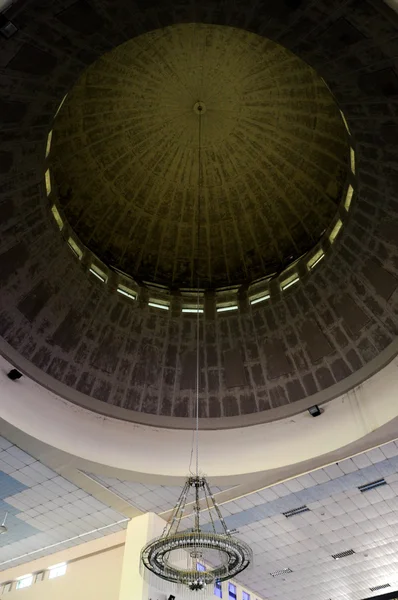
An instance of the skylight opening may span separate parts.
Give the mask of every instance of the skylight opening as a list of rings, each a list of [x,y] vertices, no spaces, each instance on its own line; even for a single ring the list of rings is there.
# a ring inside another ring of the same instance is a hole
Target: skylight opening
[[[182,308],[182,312],[185,313],[201,314],[204,312],[203,308],[199,307],[192,306],[190,307],[187,306]]]
[[[63,98],[54,116],[54,118],[56,118],[60,111],[67,97],[67,93]]]
[[[280,285],[282,291],[284,291],[290,287],[296,284],[299,280],[299,277],[296,272],[289,277],[282,281]]]
[[[33,582],[33,576],[32,574],[28,574],[20,577],[17,580],[16,587],[17,591],[19,589],[23,589],[31,586]]]
[[[53,216],[60,230],[62,230],[62,229],[64,225],[62,218],[56,206],[54,204],[51,209]]]
[[[123,285],[119,285],[117,288],[117,292],[122,295],[132,300],[136,300],[137,298],[137,294],[135,291],[128,287]]]
[[[343,112],[341,110],[340,113],[344,124],[348,133],[350,134],[348,135],[351,135],[349,127],[347,121]]]
[[[148,306],[155,308],[157,308],[163,310],[169,310],[169,303],[168,303],[165,301],[160,300],[152,298],[150,298],[148,304]]]
[[[225,305],[223,306],[221,305],[216,308],[217,313],[218,312],[226,312],[233,311],[238,309],[238,305]]]
[[[350,151],[350,160],[351,170],[354,175],[355,173],[355,152],[353,148],[351,146]]]
[[[47,196],[50,196],[52,189],[51,182],[51,178],[50,171],[48,168],[45,173],[45,183]]]
[[[324,253],[322,249],[321,249],[313,255],[307,263],[307,268],[311,270],[324,258]]]
[[[344,208],[348,211],[350,207],[354,191],[352,186],[350,184],[347,191],[345,202],[344,204]]]
[[[264,293],[260,295],[254,295],[256,296],[249,297],[250,304],[253,305],[263,302],[271,298],[269,293]]]
[[[103,271],[96,265],[92,263],[88,271],[92,274],[103,283],[106,283],[107,279],[107,274]]]
[[[81,249],[72,237],[69,237],[68,242],[67,242],[69,246],[80,261],[82,259],[83,253],[82,249]]]
[[[46,148],[46,152],[45,157],[47,158],[49,155],[51,150],[52,136],[52,130],[51,130],[48,135]]]
[[[342,226],[342,221],[339,219],[335,225],[329,236],[329,239],[331,243],[333,243],[339,232]]]

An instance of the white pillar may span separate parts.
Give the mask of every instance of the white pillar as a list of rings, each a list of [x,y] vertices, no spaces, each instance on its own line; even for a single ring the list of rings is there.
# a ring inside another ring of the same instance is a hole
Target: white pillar
[[[140,555],[142,547],[149,541],[156,537],[161,535],[166,522],[154,513],[148,513],[132,519],[129,523],[126,532],[126,538],[120,587],[119,600],[149,600],[149,588],[148,584],[142,577],[140,573]]]

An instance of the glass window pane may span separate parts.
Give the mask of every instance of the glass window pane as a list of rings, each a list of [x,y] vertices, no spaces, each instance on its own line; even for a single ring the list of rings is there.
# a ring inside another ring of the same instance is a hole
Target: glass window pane
[[[33,581],[33,576],[31,575],[27,576],[25,576],[17,581],[16,588],[17,590],[25,588],[31,586]]]
[[[201,564],[202,563],[197,563],[197,571],[204,571],[206,570],[205,565]]]
[[[65,563],[60,563],[62,564],[55,565],[49,569],[49,579],[52,579],[57,577],[62,576],[66,573],[67,568],[67,564]]]
[[[237,596],[236,595],[236,587],[234,584],[230,583],[229,584],[228,588],[229,592],[229,599],[232,600],[236,600]]]
[[[222,598],[222,586],[221,582],[217,581],[216,582],[214,588],[214,595],[220,598]]]
[[[250,600],[250,594],[244,591],[242,593],[242,600]]]

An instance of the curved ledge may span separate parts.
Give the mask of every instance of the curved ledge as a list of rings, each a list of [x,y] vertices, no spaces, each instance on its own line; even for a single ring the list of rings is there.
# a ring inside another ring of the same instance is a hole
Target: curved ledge
[[[202,471],[209,477],[228,477],[230,482],[239,482],[244,474],[262,472],[300,463],[331,452],[356,441],[386,424],[398,415],[395,386],[398,363],[398,358],[380,372],[353,390],[324,405],[324,414],[315,420],[306,412],[271,423],[227,430],[200,431],[200,462]],[[17,382],[10,381],[6,375],[10,365],[2,358],[0,380],[2,391],[0,402],[2,418],[8,423],[34,438],[71,455],[104,467],[153,476],[182,477],[187,473],[193,433],[188,430],[165,429],[130,423],[99,415],[70,403],[25,377]]]

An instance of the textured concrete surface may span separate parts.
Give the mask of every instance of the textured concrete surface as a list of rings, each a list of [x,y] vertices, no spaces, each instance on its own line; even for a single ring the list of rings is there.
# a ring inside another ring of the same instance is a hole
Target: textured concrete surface
[[[173,23],[199,21],[245,28],[278,41],[310,64],[324,78],[347,117],[355,145],[357,160],[357,191],[347,223],[328,254],[315,270],[284,294],[267,303],[234,313],[205,317],[202,329],[201,416],[206,417],[237,415],[282,406],[326,389],[367,367],[396,339],[398,327],[398,169],[397,158],[398,80],[396,71],[398,30],[396,16],[379,2],[327,0],[284,2],[200,2],[196,14],[188,1],[174,4],[98,0],[92,3],[31,0],[12,8],[10,15],[20,31],[12,38],[1,40],[1,137],[0,334],[22,355],[30,360],[46,374],[106,403],[149,413],[184,417],[192,414],[194,347],[194,320],[185,315],[166,313],[117,297],[110,282],[106,287],[92,277],[67,247],[51,215],[44,187],[44,160],[46,141],[57,106],[85,68],[102,54],[130,38]],[[242,367],[235,373],[240,358]]]
[[[314,246],[331,222],[343,195],[348,166],[347,134],[338,108],[325,83],[308,65],[282,47],[255,34],[239,29],[214,25],[182,24],[152,31],[123,44],[94,63],[72,88],[55,122],[49,163],[57,186],[56,194],[65,215],[82,242],[106,262],[140,279],[181,287],[197,285],[198,146],[200,121],[202,177],[199,274],[201,286],[219,286],[251,280],[279,270]],[[203,103],[200,115],[193,109],[199,99]]]

